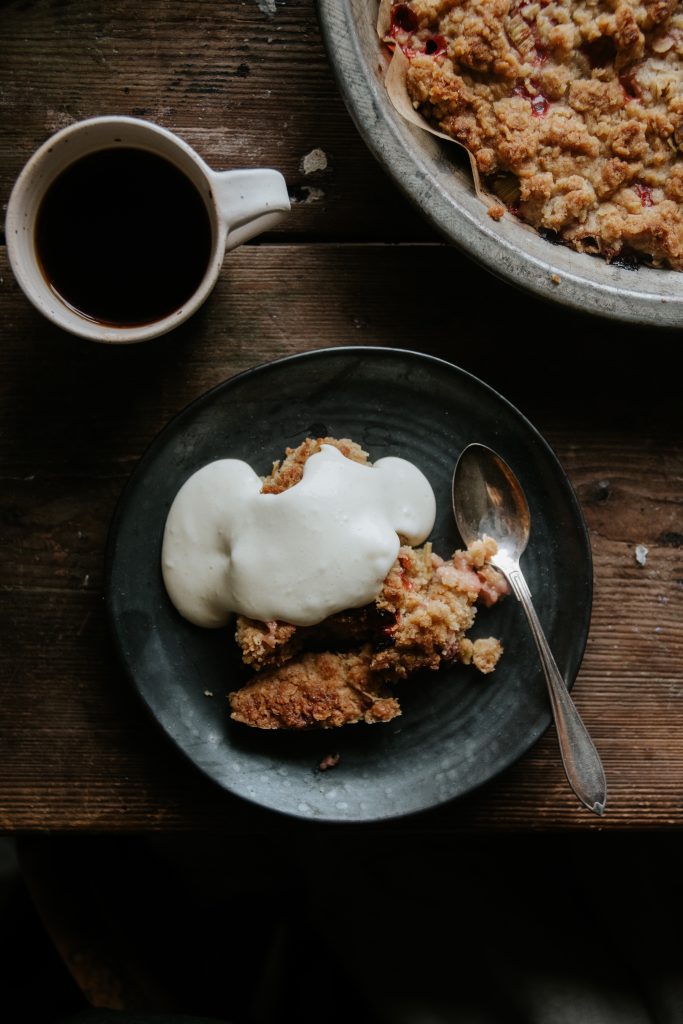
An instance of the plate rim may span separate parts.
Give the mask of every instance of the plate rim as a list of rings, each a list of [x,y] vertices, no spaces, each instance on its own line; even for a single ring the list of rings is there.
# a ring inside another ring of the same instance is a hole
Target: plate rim
[[[290,363],[309,360],[322,360],[341,354],[352,356],[392,357],[430,363],[471,381],[501,403],[518,419],[555,465],[565,486],[572,514],[586,558],[585,569],[586,599],[582,622],[582,639],[576,651],[576,664],[566,682],[569,692],[573,688],[584,658],[590,632],[594,594],[594,567],[590,535],[580,503],[567,473],[552,445],[519,408],[493,387],[471,372],[443,358],[416,350],[385,346],[349,344],[299,351],[255,364],[213,385],[182,407],[164,423],[144,449],[125,482],[111,516],[104,553],[103,596],[109,636],[115,649],[118,665],[162,734],[185,759],[220,791],[263,814],[273,813],[287,820],[327,825],[367,826],[429,814],[478,791],[498,778],[527,754],[552,723],[552,714],[549,706],[536,727],[530,730],[522,745],[521,752],[505,758],[487,778],[470,784],[456,793],[422,807],[356,817],[301,813],[262,802],[224,784],[209,768],[188,751],[162,721],[124,654],[117,630],[117,621],[110,600],[115,563],[115,548],[119,527],[126,510],[128,497],[144,474],[146,467],[178,422],[195,408],[210,402],[216,393],[231,389],[248,377]]]

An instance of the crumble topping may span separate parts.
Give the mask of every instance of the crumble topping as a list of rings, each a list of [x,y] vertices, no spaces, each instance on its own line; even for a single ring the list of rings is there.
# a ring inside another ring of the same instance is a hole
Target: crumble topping
[[[612,262],[634,254],[654,265],[683,270],[683,164],[679,148],[683,143],[683,11],[674,0],[409,0],[392,6],[390,38],[409,58],[406,85],[413,104],[433,126],[466,146],[492,190],[511,211],[544,234],[581,252],[598,254]]]
[[[340,654],[328,652],[309,652],[277,669],[265,671],[244,687],[230,695],[231,717],[235,720],[260,729],[334,728],[363,721],[369,724],[389,721],[400,715],[400,706],[379,678],[370,671],[370,649],[366,646],[359,651]]]
[[[308,437],[296,448],[285,448],[285,459],[275,461],[270,474],[265,478],[261,489],[262,493],[277,494],[295,485],[302,479],[305,464],[310,456],[320,451],[322,445],[328,445],[336,448],[346,457],[361,464],[368,464],[368,454],[358,444],[346,438],[338,439],[327,437],[314,439]]]
[[[400,704],[390,686],[421,669],[436,670],[443,664],[458,660],[486,674],[494,671],[503,649],[497,638],[470,640],[465,635],[475,620],[477,601],[489,607],[509,592],[506,581],[489,562],[497,549],[494,540],[484,537],[446,560],[434,553],[429,542],[417,549],[403,543],[374,604],[334,614],[315,626],[297,626],[281,621],[262,622],[239,615],[234,636],[241,650],[243,662],[255,670],[252,679],[239,690],[228,694],[232,719],[260,729],[332,728],[363,721],[368,724],[389,721],[401,714]],[[285,459],[274,464],[271,474],[263,480],[263,492],[278,493],[301,480],[306,459],[319,450],[321,444],[332,444],[354,461],[367,462],[368,456],[356,443],[329,438],[307,439],[295,449],[287,449]]]

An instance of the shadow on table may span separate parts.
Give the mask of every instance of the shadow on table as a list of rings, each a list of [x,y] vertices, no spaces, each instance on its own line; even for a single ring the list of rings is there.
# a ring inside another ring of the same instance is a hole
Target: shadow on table
[[[342,835],[285,839],[261,836],[45,837],[18,840],[20,874],[41,919],[35,950],[17,949],[5,903],[1,989],[18,1000],[17,1020],[79,1024],[250,1024],[366,1022],[374,1024],[675,1024],[683,1021],[683,959],[679,942],[683,892],[680,833],[466,837]],[[17,954],[34,958],[30,968],[12,963]],[[43,973],[42,997],[31,981]]]

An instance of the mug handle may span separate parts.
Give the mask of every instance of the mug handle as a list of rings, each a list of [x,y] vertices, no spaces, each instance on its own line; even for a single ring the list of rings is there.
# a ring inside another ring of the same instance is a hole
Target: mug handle
[[[286,212],[291,208],[285,179],[279,171],[266,168],[255,168],[212,173],[212,185],[219,213],[227,229],[226,252],[233,249],[278,223]]]

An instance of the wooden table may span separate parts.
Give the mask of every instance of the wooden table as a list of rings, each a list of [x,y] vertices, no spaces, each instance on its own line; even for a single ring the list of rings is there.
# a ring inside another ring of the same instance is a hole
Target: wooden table
[[[230,254],[212,297],[191,321],[163,339],[124,349],[97,346],[60,333],[30,308],[0,252],[2,516],[0,522],[1,593],[0,828],[11,833],[53,830],[99,832],[294,829],[298,823],[255,809],[206,782],[168,743],[124,679],[106,629],[103,601],[103,553],[112,510],[140,455],[171,416],[211,386],[252,365],[293,352],[328,346],[367,344],[422,350],[462,366],[504,394],[545,434],[573,481],[588,524],[594,553],[595,601],[588,647],[573,695],[604,759],[610,790],[607,815],[601,821],[578,806],[562,775],[553,728],[518,764],[481,791],[413,821],[389,823],[386,830],[492,831],[497,830],[666,829],[683,825],[683,437],[679,376],[672,366],[680,338],[573,316],[504,286],[436,237],[368,154],[338,94],[319,35],[313,0],[159,0],[100,3],[17,0],[4,5],[0,63],[0,188],[4,202],[26,158],[53,131],[77,119],[110,112],[145,117],[180,133],[213,167],[274,166],[284,173],[291,191],[292,213],[275,232]],[[427,293],[409,284],[416,263],[430,284]],[[636,546],[648,548],[639,563]]]

